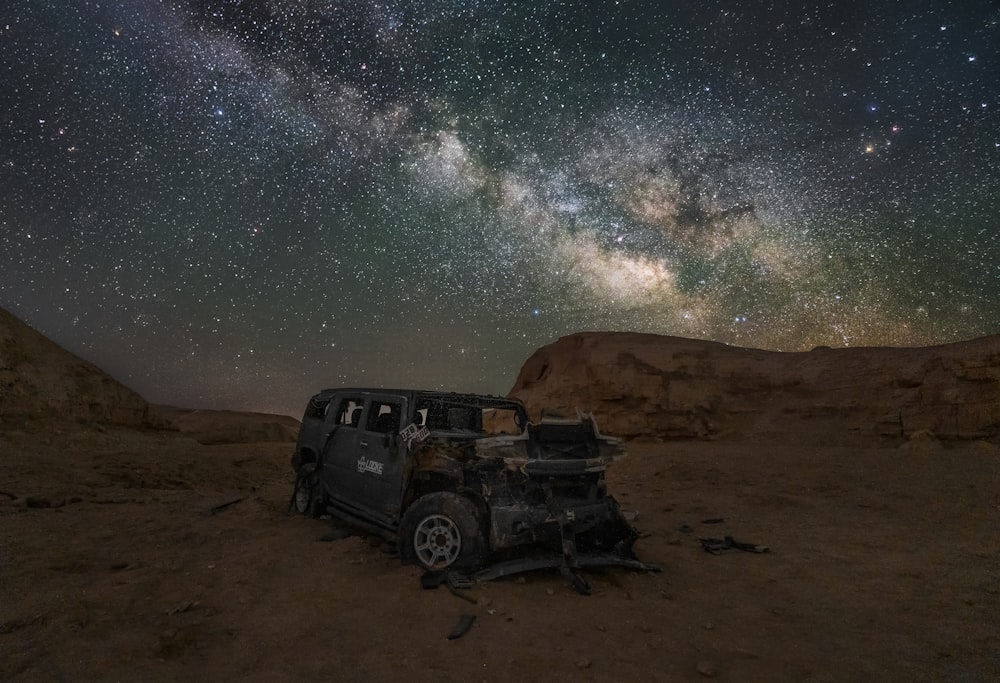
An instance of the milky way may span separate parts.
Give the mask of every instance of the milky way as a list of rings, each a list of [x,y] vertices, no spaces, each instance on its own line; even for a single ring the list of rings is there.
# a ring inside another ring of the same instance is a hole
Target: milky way
[[[313,390],[332,385],[409,386],[504,393],[530,351],[567,333],[594,329],[654,332],[770,349],[945,343],[1000,331],[1000,12],[992,2],[788,3],[784,10],[733,1],[556,3],[275,0],[137,0],[110,2],[14,0],[0,10],[0,305],[157,403],[298,413]]]

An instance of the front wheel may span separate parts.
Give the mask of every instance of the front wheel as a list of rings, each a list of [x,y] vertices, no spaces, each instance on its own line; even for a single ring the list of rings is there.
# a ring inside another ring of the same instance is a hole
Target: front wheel
[[[466,571],[480,568],[486,553],[486,545],[479,512],[475,505],[467,498],[451,492],[436,492],[425,495],[414,502],[404,514],[400,528],[400,552],[403,560],[419,564],[429,570],[452,569]]]
[[[294,497],[294,506],[298,513],[318,518],[322,512],[322,503],[323,499],[318,474],[316,470],[316,463],[304,463],[299,468],[296,474]]]

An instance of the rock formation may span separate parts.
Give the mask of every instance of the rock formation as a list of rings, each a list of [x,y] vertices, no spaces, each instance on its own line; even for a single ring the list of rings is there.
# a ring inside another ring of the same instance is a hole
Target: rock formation
[[[778,352],[732,347],[718,343],[647,334],[588,332],[567,336],[535,352],[523,366],[510,393],[526,402],[534,420],[545,407],[572,415],[576,409],[594,413],[603,432],[627,438],[638,437],[798,442],[824,445],[896,446],[922,431],[942,440],[996,440],[1000,431],[1000,335],[947,345],[909,348],[818,348],[808,352]]]
[[[113,379],[97,367],[65,350],[0,307],[0,426],[46,425],[42,429],[69,423],[91,423],[139,428],[145,427],[178,431],[205,444],[295,441],[299,422],[289,416],[229,411],[194,410],[149,405],[140,395]]]
[[[0,421],[9,423],[41,418],[74,422],[93,422],[141,427],[147,414],[147,403],[141,396],[113,379],[92,364],[70,353],[4,310],[0,308]]]
[[[298,435],[299,421],[288,416],[259,413],[211,410],[188,410],[167,406],[154,405],[150,407],[149,421],[152,425],[162,429],[176,430],[206,445],[229,443],[243,443],[295,441]]]

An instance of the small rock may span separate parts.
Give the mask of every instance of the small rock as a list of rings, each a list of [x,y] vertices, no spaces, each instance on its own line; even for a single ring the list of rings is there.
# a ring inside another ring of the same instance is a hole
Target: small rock
[[[703,661],[698,663],[696,670],[702,676],[709,678],[715,678],[718,674],[718,670],[711,662]]]
[[[546,589],[546,593],[551,596],[552,595],[554,595],[554,590],[550,588],[548,589]]]
[[[713,630],[714,626],[712,623],[707,623],[703,625],[703,628],[706,630]]]
[[[576,662],[576,667],[582,670],[585,669],[589,669],[593,666],[593,661],[587,657]]]
[[[354,535],[352,531],[341,529],[333,529],[323,534],[318,540],[321,542],[331,542],[345,539]]]
[[[525,584],[527,581],[525,577],[524,576],[520,576],[515,579],[515,583],[520,584]]]
[[[25,500],[26,507],[31,508],[47,508],[51,507],[51,501],[45,497],[28,496]]]

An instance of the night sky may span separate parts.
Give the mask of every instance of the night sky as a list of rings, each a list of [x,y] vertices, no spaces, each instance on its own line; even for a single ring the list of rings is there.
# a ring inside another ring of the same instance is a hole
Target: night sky
[[[580,330],[627,330],[676,335],[768,349],[945,343],[1000,332],[1000,6],[995,2],[752,2],[729,0],[571,2],[244,0],[9,0],[0,6],[0,305],[65,347],[91,361],[154,403],[300,414],[309,395],[329,385],[402,386],[505,393],[532,350]]]

